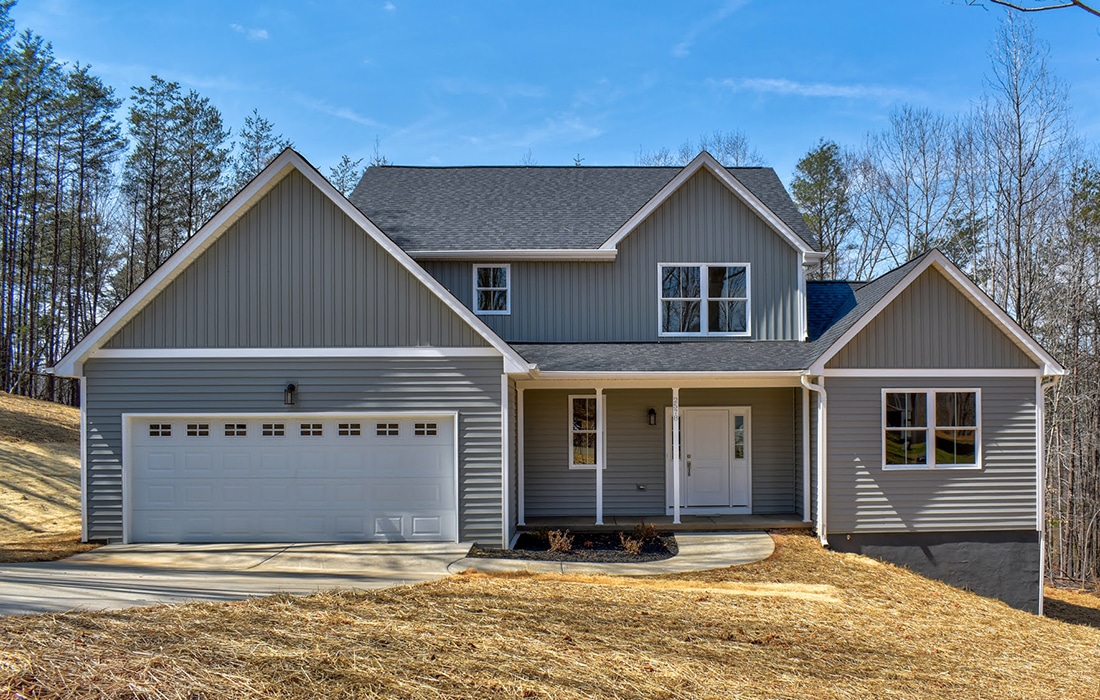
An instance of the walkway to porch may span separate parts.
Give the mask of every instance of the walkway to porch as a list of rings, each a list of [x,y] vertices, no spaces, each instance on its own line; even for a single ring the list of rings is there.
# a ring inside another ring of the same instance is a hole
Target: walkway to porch
[[[803,522],[801,516],[794,514],[770,515],[685,515],[681,517],[681,524],[672,524],[672,516],[604,516],[604,525],[596,525],[591,517],[528,518],[526,524],[517,528],[520,532],[547,528],[591,532],[627,530],[642,522],[653,524],[663,531],[696,532],[723,532],[753,530],[788,529],[811,529],[812,523]]]

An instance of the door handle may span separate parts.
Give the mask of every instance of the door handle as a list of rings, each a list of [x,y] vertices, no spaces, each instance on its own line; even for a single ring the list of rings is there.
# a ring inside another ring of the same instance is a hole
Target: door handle
[[[691,476],[691,461],[687,459],[686,466],[687,472],[687,476]]]

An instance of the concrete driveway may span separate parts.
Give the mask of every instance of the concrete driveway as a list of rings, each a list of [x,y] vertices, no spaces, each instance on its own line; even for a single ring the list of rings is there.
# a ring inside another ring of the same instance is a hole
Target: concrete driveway
[[[108,610],[163,603],[228,601],[280,593],[306,594],[331,589],[374,589],[444,578],[450,564],[464,557],[470,545],[450,543],[386,543],[382,544],[288,544],[110,545],[57,562],[21,564],[0,564],[0,615],[91,610]]]

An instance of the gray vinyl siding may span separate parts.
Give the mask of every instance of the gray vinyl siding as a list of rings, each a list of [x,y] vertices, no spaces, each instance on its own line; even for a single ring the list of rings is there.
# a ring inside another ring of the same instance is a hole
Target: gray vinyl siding
[[[664,410],[671,405],[671,389],[607,390],[607,445],[608,465],[604,473],[604,511],[606,515],[658,515],[666,512]],[[792,513],[796,512],[796,481],[801,478],[801,448],[796,426],[796,389],[682,389],[680,406],[752,406],[751,428],[753,512],[761,514]],[[595,516],[595,474],[593,470],[569,470],[568,395],[592,393],[584,390],[524,390],[525,502],[527,517]],[[647,413],[653,407],[660,417],[657,426],[648,426]]]
[[[297,171],[292,171],[236,222],[104,345],[109,348],[231,348],[416,346],[459,347],[487,345],[486,341]]]
[[[504,339],[515,342],[565,342],[650,341],[658,339],[658,264],[704,262],[750,263],[752,337],[756,339],[799,339],[798,304],[800,254],[712,175],[702,171],[688,181],[619,244],[615,262],[512,262],[511,314],[480,317]],[[473,307],[473,266],[478,260],[456,262],[426,261],[421,264],[467,306]]]
[[[347,359],[151,360],[90,360],[84,365],[87,384],[87,507],[89,538],[98,541],[122,538],[122,414],[184,412],[198,414],[220,412],[258,413],[332,411],[458,411],[459,440],[459,527],[461,539],[497,544],[502,540],[501,485],[502,468],[501,360],[497,358]],[[282,390],[289,380],[299,384],[298,403],[288,411],[282,402]]]
[[[936,268],[929,268],[827,363],[827,368],[1033,368],[1038,366],[1002,329],[988,319],[981,310],[955,287]]]
[[[1036,526],[1036,481],[1035,378],[1021,377],[967,379],[912,379],[900,374],[897,378],[829,378],[826,385],[828,393],[828,533],[914,532],[976,530],[1034,530]],[[981,469],[942,469],[882,470],[882,388],[950,388],[954,387],[981,389]]]

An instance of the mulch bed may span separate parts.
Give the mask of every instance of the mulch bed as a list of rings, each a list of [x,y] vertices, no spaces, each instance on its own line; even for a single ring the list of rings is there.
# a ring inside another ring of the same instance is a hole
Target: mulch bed
[[[639,554],[631,554],[624,549],[618,532],[583,533],[585,532],[570,533],[573,537],[572,549],[567,552],[551,552],[546,534],[521,533],[513,549],[488,548],[475,544],[468,557],[550,561],[612,563],[633,563],[666,560],[678,554],[678,547],[674,535],[669,532],[658,533],[656,537],[648,540],[644,543]]]

